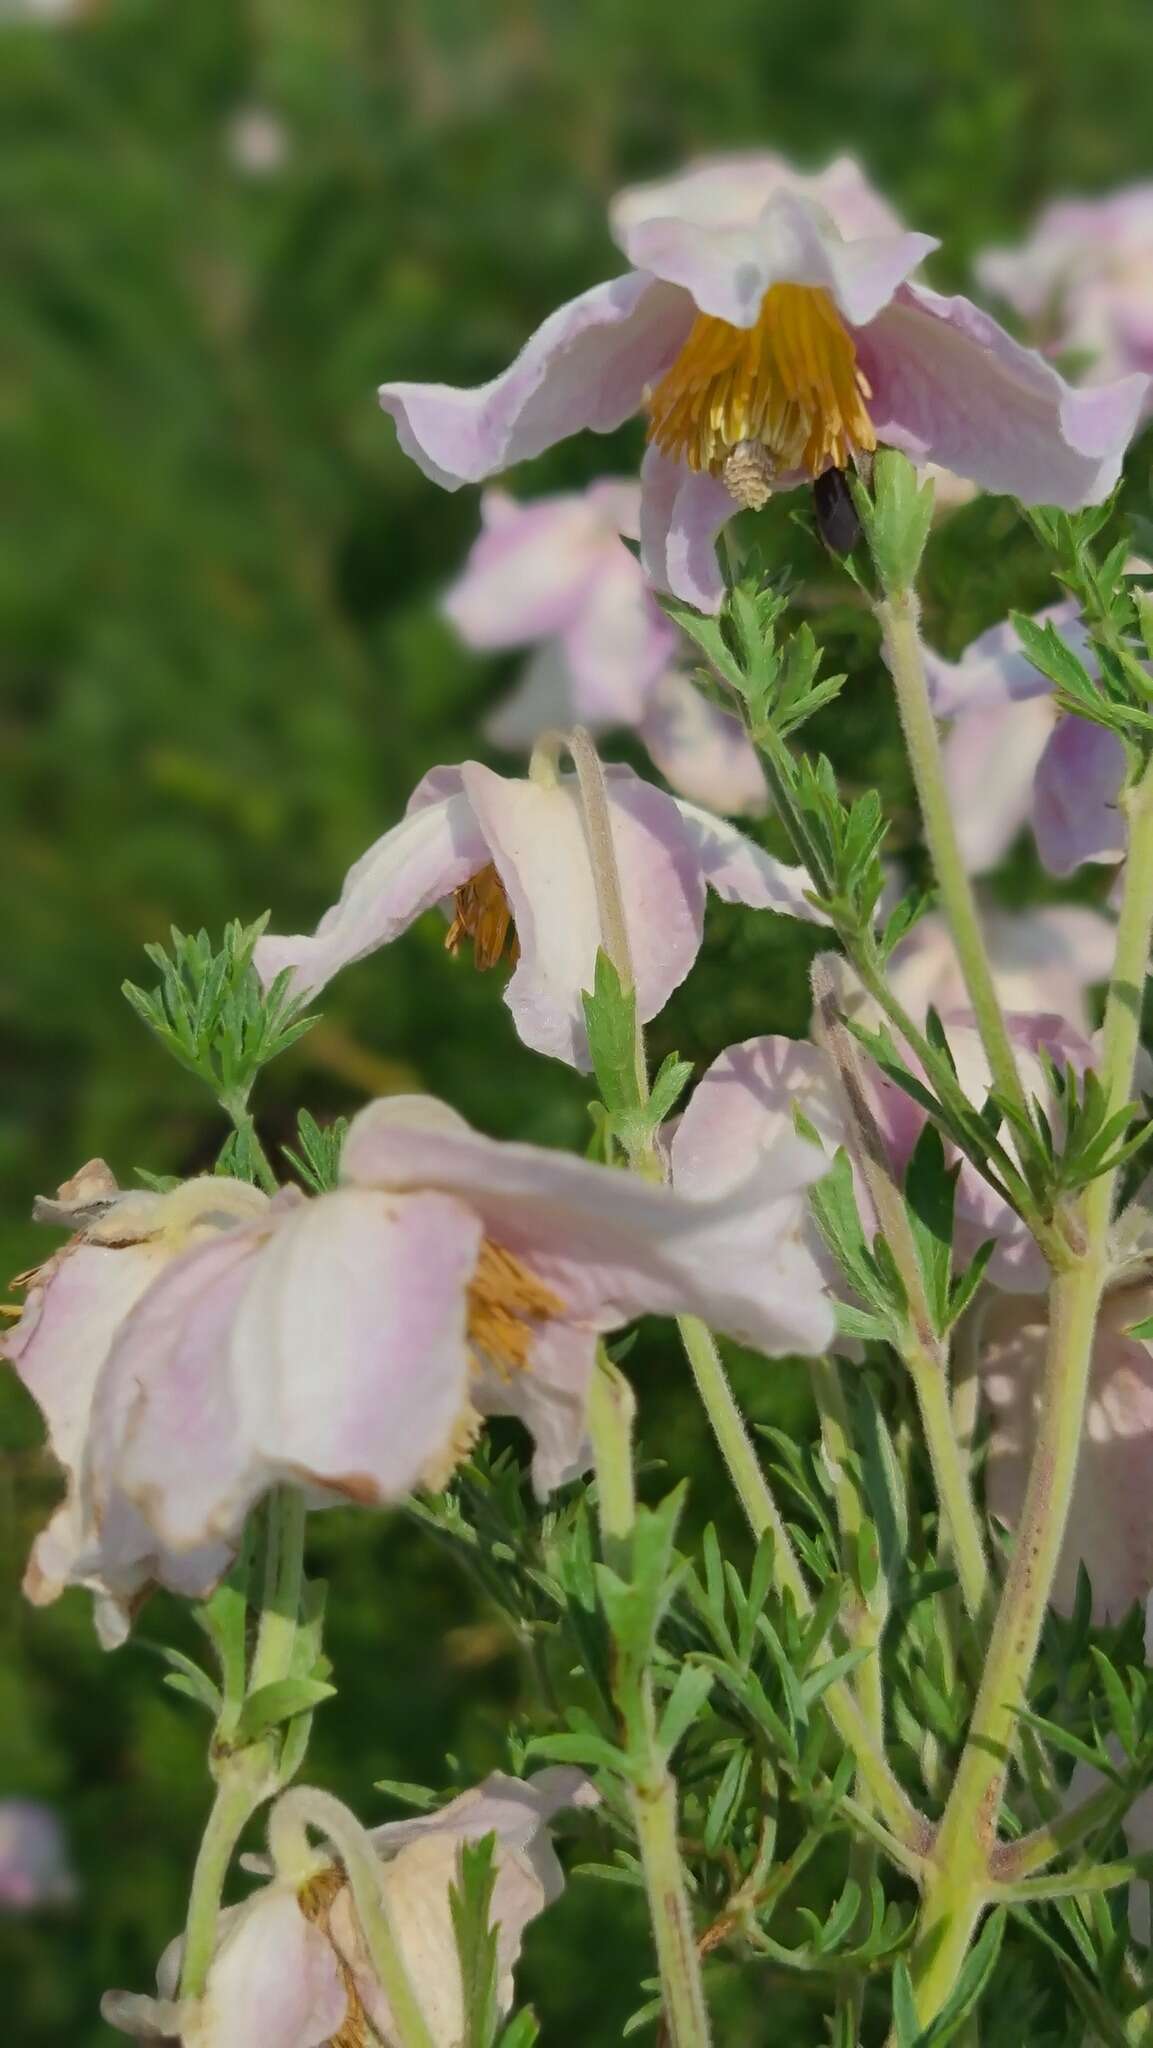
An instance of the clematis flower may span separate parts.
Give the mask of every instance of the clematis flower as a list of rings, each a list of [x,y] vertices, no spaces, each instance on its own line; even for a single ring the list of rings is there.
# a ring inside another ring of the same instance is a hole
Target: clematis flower
[[[318,1857],[310,1873],[275,1872],[271,1882],[220,1916],[218,1942],[203,2000],[182,2007],[177,1998],[182,1943],[174,1942],[160,1959],[157,2000],[114,1991],[106,1995],[101,2010],[110,2025],[137,2038],[179,2041],[186,2048],[247,2048],[261,2040],[282,2048],[320,2048],[330,2042],[397,2044],[392,2011],[372,1967],[342,1867]],[[513,1973],[527,1925],[560,1896],[565,1880],[548,1828],[560,1809],[596,1805],[598,1796],[587,1776],[575,1769],[553,1767],[523,1782],[497,1772],[432,1815],[379,1827],[368,1834],[380,1860],[379,1888],[396,1942],[436,2048],[458,2048],[465,2029],[464,1993],[450,1905],[461,1844],[495,1836],[492,1925],[497,1937],[499,2006],[503,2016],[514,2003]]]
[[[581,992],[592,987],[601,931],[596,888],[574,776],[542,780],[505,778],[474,762],[432,770],[413,793],[404,821],[387,832],[349,871],[339,900],[311,936],[264,937],[255,948],[254,964],[266,985],[288,967],[297,993],[321,989],[341,968],[391,941],[439,899],[455,896],[455,913],[445,942],[453,952],[471,939],[478,968],[495,966],[507,955],[516,963],[504,995],[520,1036],[527,1045],[584,1069],[590,1064]],[[765,854],[733,826],[644,782],[627,767],[608,767],[604,773],[642,1022],[656,1015],[691,968],[701,944],[706,886],[728,900],[822,922],[807,901],[807,876]]]
[[[124,1238],[126,1209],[112,1205],[98,1246],[82,1234],[44,1270],[6,1349],[50,1420],[54,1449],[71,1470],[70,1500],[38,1542],[29,1581],[34,1599],[52,1599],[66,1583],[91,1584],[112,1603],[123,1635],[130,1600],[150,1580],[202,1594],[227,1568],[247,1512],[273,1484],[298,1484],[317,1507],[338,1500],[381,1506],[447,1481],[488,1414],[519,1415],[535,1440],[534,1481],[543,1495],[585,1466],[585,1402],[599,1337],[646,1313],[690,1312],[768,1354],[824,1349],[833,1321],[817,1267],[801,1242],[804,1191],[825,1167],[814,1147],[786,1133],[725,1196],[701,1200],[570,1156],[486,1139],[439,1102],[391,1097],[360,1112],[347,1135],[340,1187],[310,1201],[291,1188],[269,1201],[216,1181],[192,1184],[158,1201],[171,1238],[174,1216],[196,1219],[184,1247],[147,1266],[150,1239]]]
[[[682,638],[656,602],[640,566],[621,538],[637,538],[641,494],[636,483],[601,478],[584,492],[520,502],[493,490],[482,496],[482,532],[444,602],[445,614],[467,645],[483,650],[525,646],[534,649],[519,685],[487,723],[491,741],[514,752],[527,748],[544,733],[580,723],[594,730],[634,727],[670,785],[692,800],[729,814],[766,809],[766,785],[755,751],[735,717],[707,701],[676,666]]]
[[[76,1885],[59,1816],[52,1808],[39,1801],[14,1797],[0,1800],[0,1914],[22,1913],[47,1905],[66,1904],[75,1897]]]
[[[268,1199],[250,1187],[224,1178],[193,1180],[168,1195],[120,1190],[103,1161],[91,1162],[36,1210],[39,1220],[75,1231],[68,1246],[16,1283],[28,1287],[27,1303],[17,1324],[0,1339],[0,1355],[9,1359],[46,1418],[50,1447],[67,1474],[68,1494],[34,1544],[23,1583],[26,1596],[36,1604],[48,1604],[73,1582],[95,1592],[97,1629],[107,1647],[123,1639],[133,1607],[152,1582],[198,1597],[212,1586],[231,1561],[230,1550],[213,1541],[177,1555],[163,1549],[137,1508],[119,1493],[94,1484],[86,1472],[93,1408],[102,1373],[124,1322],[160,1274],[187,1248],[222,1243],[236,1227],[264,1212]]]
[[[641,552],[650,579],[706,611],[718,608],[724,591],[713,543],[739,507],[761,507],[772,492],[848,467],[883,441],[999,492],[1071,508],[1102,499],[1113,487],[1148,386],[1139,376],[1088,392],[1076,390],[965,298],[946,298],[910,280],[935,242],[901,227],[851,162],[842,158],[815,176],[801,175],[776,155],[755,154],[699,164],[666,181],[625,191],[612,208],[613,234],[633,268],[554,311],[507,371],[475,390],[409,383],[386,383],[379,394],[403,448],[432,480],[450,489],[488,478],[582,430],[611,431],[637,411],[647,414],[649,445],[642,472]]]
[[[1088,990],[1109,978],[1116,945],[1116,928],[1106,916],[1084,905],[1033,905],[1025,913],[1011,913],[985,905],[982,912],[982,925],[994,981],[1003,1008],[1016,1013],[1045,1013],[1058,1015],[1083,1034],[1093,1027]],[[891,957],[887,974],[894,994],[916,1022],[923,1022],[930,1005],[941,1015],[962,1011],[969,1001],[947,921],[936,911],[921,918]]]
[[[1095,198],[1059,200],[1044,208],[1026,242],[1014,248],[991,249],[977,259],[976,272],[983,286],[1009,304],[1030,327],[1039,343],[1053,353],[1075,353],[1088,359],[1087,381],[1093,383],[1127,372],[1153,372],[1153,183],[1144,181]]]
[[[1116,863],[1125,857],[1126,831],[1117,800],[1126,769],[1123,745],[1113,733],[1083,718],[1054,711],[1049,680],[1033,667],[1010,620],[980,635],[954,664],[926,650],[928,676],[936,712],[954,721],[945,746],[945,769],[964,854],[972,873],[996,867],[1026,823],[1031,826],[1042,862],[1053,874],[1064,877],[1086,862]],[[1075,604],[1070,600],[1037,614],[1037,624],[1051,623],[1092,673],[1096,670],[1089,641]]]
[[[1095,1338],[1089,1398],[1069,1522],[1054,1587],[1053,1604],[1064,1614],[1072,1611],[1079,1567],[1084,1563],[1092,1587],[1094,1623],[1120,1620],[1136,1600],[1145,1601],[1153,1590],[1153,1526],[1147,1509],[1153,1478],[1153,1351],[1127,1331],[1149,1315],[1153,1302],[1148,1286],[1123,1287],[1105,1295]],[[1012,1529],[1021,1511],[1036,1426],[1048,1332],[1045,1297],[1032,1295],[994,1300],[983,1325],[980,1384],[991,1417],[986,1492],[990,1511]]]

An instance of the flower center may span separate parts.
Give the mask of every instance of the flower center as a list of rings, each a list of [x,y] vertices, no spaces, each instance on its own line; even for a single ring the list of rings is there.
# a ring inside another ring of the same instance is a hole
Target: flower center
[[[876,437],[865,402],[873,394],[857,363],[855,344],[827,292],[821,288],[779,283],[766,292],[756,324],[745,330],[707,314],[698,314],[679,355],[651,392],[649,438],[665,453],[722,479],[739,505],[757,510],[766,503],[778,476],[801,470],[815,478],[828,468],[846,469],[854,452],[874,450]]]
[[[336,1866],[330,1866],[308,1881],[296,1895],[299,1909],[306,1921],[316,1926],[329,1942],[337,1961],[347,2000],[346,2014],[338,2031],[329,2037],[323,2048],[370,2048],[370,2044],[379,2043],[381,2037],[369,2018],[357,1989],[354,1974],[332,1937],[330,1921],[333,1904],[346,1882],[344,1872]]]
[[[541,1323],[564,1314],[565,1303],[510,1252],[487,1238],[482,1243],[477,1265],[468,1288],[468,1338],[475,1350],[505,1378],[529,1366],[531,1349]]]
[[[497,966],[506,952],[513,967],[520,955],[511,908],[495,867],[491,862],[454,892],[454,915],[445,939],[446,949],[455,955],[467,939],[472,941],[475,966],[482,972]]]

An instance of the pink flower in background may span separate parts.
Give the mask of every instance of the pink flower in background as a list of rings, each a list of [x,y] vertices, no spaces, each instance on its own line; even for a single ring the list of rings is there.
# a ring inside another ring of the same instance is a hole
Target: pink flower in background
[[[1115,925],[1101,913],[1082,905],[1036,905],[1019,914],[984,906],[982,924],[995,985],[1003,1007],[1015,1013],[1054,1013],[1085,1034],[1094,1026],[1088,996],[1091,988],[1109,978],[1116,944]],[[920,919],[889,960],[888,979],[896,997],[915,1020],[922,1023],[930,1005],[943,1015],[964,1010],[968,997],[947,922],[940,913],[932,912]]]
[[[926,649],[929,682],[936,712],[953,723],[945,745],[945,770],[963,848],[971,872],[980,873],[999,864],[1022,828],[1031,826],[1043,864],[1056,876],[1067,876],[1085,862],[1116,863],[1124,858],[1127,834],[1117,800],[1125,769],[1124,748],[1115,734],[1087,720],[1054,710],[1049,680],[1029,662],[1012,622],[1006,621],[977,637],[954,664]],[[1068,600],[1037,615],[1038,624],[1051,623],[1092,673],[1096,671],[1088,638],[1074,603]]]
[[[446,941],[452,951],[471,939],[478,967],[494,966],[509,954],[516,963],[504,995],[521,1039],[531,1047],[584,1069],[589,1062],[581,991],[592,988],[601,929],[595,884],[574,777],[550,781],[503,777],[474,762],[431,770],[413,794],[406,817],[363,855],[349,872],[339,899],[311,936],[264,937],[255,948],[255,965],[266,986],[289,967],[297,993],[318,991],[343,967],[397,938],[422,912],[454,895],[456,911]],[[701,944],[707,886],[727,900],[821,922],[808,902],[805,873],[771,859],[733,826],[644,782],[627,767],[606,769],[608,801],[642,1021],[655,1017],[691,968]]]
[[[1089,358],[1087,381],[1094,383],[1129,372],[1153,373],[1153,182],[1143,182],[1091,199],[1064,199],[1045,207],[1029,237],[1017,247],[990,250],[977,259],[976,271],[982,285],[1011,306],[1049,353],[1074,352]]]
[[[1089,1398],[1070,1520],[1053,1592],[1054,1605],[1064,1614],[1072,1611],[1080,1564],[1090,1573],[1095,1623],[1119,1620],[1136,1600],[1145,1601],[1153,1590],[1153,1520],[1148,1509],[1153,1482],[1153,1350],[1126,1332],[1149,1315],[1153,1301],[1146,1286],[1106,1294],[1095,1339]],[[1019,1517],[1035,1434],[1048,1329],[1044,1296],[1028,1296],[994,1302],[983,1330],[981,1369],[983,1394],[991,1415],[986,1494],[991,1511],[1012,1529]]]
[[[204,1997],[192,2010],[177,2003],[182,1942],[173,1942],[160,1961],[157,2000],[114,1991],[102,2001],[103,2017],[121,2032],[145,2039],[179,2038],[190,2048],[250,2048],[262,2041],[274,2048],[318,2048],[325,2042],[396,2042],[395,2022],[363,1942],[351,1893],[340,1867],[318,1855],[311,1874],[275,1872],[271,1882],[220,1915],[218,1943]],[[498,2006],[506,2015],[514,2001],[513,1975],[526,1926],[561,1895],[565,1879],[548,1830],[558,1811],[597,1804],[594,1786],[580,1770],[553,1767],[523,1781],[496,1773],[429,1816],[384,1825],[369,1832],[380,1861],[380,1886],[391,1929],[436,2048],[458,2048],[467,2020],[450,1900],[461,1845],[491,1834],[496,1838],[492,1925],[498,1939]]]
[[[69,1500],[37,1543],[28,1580],[33,1599],[51,1600],[69,1583],[91,1584],[103,1597],[105,1640],[124,1635],[132,1601],[155,1579],[179,1592],[203,1594],[228,1566],[247,1511],[275,1483],[300,1484],[316,1507],[338,1500],[386,1506],[423,1485],[441,1487],[476,1437],[482,1414],[519,1414],[535,1439],[534,1477],[542,1494],[582,1469],[586,1389],[599,1337],[645,1313],[694,1312],[718,1329],[771,1354],[824,1348],[833,1326],[820,1275],[799,1239],[805,1189],[824,1169],[814,1148],[787,1133],[723,1199],[700,1200],[571,1156],[482,1138],[443,1104],[398,1096],[361,1111],[348,1133],[339,1188],[311,1200],[288,1188],[271,1201],[225,1179],[193,1183],[165,1197],[122,1197],[43,1269],[6,1348],[49,1421],[54,1448],[71,1473]]]
[[[534,650],[515,692],[492,715],[485,730],[494,743],[513,751],[527,750],[542,733],[583,724],[593,729],[636,728],[666,779],[682,794],[725,813],[765,809],[765,782],[754,750],[735,717],[710,704],[675,667],[682,638],[660,609],[635,557],[622,541],[637,535],[641,492],[637,483],[602,479],[583,492],[520,502],[493,490],[482,496],[482,532],[444,602],[444,611],[466,644],[483,651],[526,646]]]
[[[48,1905],[66,1904],[76,1896],[76,1885],[59,1816],[51,1807],[31,1799],[0,1798],[0,1914],[20,1913]]]
[[[488,478],[582,430],[611,431],[637,411],[647,413],[649,446],[642,471],[641,554],[652,581],[708,611],[724,596],[715,537],[741,506],[762,506],[771,492],[843,468],[884,441],[1000,492],[1072,508],[1107,496],[1145,399],[1148,381],[1138,376],[1089,392],[1073,390],[1040,356],[1016,343],[988,316],[962,297],[946,298],[908,280],[935,242],[904,230],[847,158],[807,177],[773,155],[748,155],[698,165],[669,180],[624,192],[612,208],[613,234],[634,268],[554,311],[507,371],[475,390],[404,382],[383,385],[380,404],[394,417],[401,445],[432,480],[450,488]]]

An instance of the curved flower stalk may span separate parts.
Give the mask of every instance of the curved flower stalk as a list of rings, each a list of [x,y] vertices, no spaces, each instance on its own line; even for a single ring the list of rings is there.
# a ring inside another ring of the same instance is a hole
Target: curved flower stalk
[[[433,1814],[363,1832],[334,1800],[304,1790],[287,1795],[271,1812],[269,1834],[274,1859],[271,1879],[240,1905],[223,1911],[203,1999],[180,2003],[181,1942],[172,1943],[158,1965],[158,1998],[111,1991],[103,2002],[104,2018],[121,2032],[141,2038],[178,2040],[186,2048],[248,2048],[259,2040],[284,2048],[320,2048],[324,2042],[381,2042],[384,2048],[410,2048],[372,1958],[361,1915],[374,1904],[385,1917],[401,1966],[425,2022],[424,2038],[431,2048],[456,2048],[465,2035],[465,1998],[450,1901],[461,1845],[493,1836],[495,1877],[490,1911],[498,1945],[497,1988],[500,2011],[507,2014],[513,2003],[513,1974],[526,1926],[561,1895],[565,1879],[548,1830],[560,1810],[597,1804],[596,1790],[580,1770],[555,1767],[524,1781],[495,1773]],[[376,1862],[377,1900],[364,1902],[341,1861],[309,1848],[302,1827],[325,1827],[334,1815],[333,1846],[339,1858],[346,1838],[359,1838]]]
[[[379,393],[404,449],[433,481],[449,488],[486,479],[582,430],[609,431],[636,412],[647,412],[649,445],[642,473],[641,553],[652,581],[707,612],[718,608],[725,591],[713,543],[740,506],[761,507],[771,493],[850,466],[883,443],[1030,502],[1076,507],[1108,496],[1148,390],[1141,376],[1081,393],[963,297],[945,298],[912,279],[934,240],[902,229],[847,159],[810,178],[770,154],[693,165],[678,177],[620,194],[612,210],[613,235],[634,268],[553,312],[508,370],[474,391],[414,383],[386,383]]]
[[[1153,182],[1140,182],[1094,198],[1066,198],[1050,203],[1040,214],[1030,234],[1016,247],[990,249],[976,258],[976,273],[983,287],[1012,307],[1047,353],[1077,355],[1085,360],[1085,382],[1095,384],[1128,372],[1153,372]]]
[[[1043,864],[1056,876],[1068,876],[1085,862],[1116,863],[1125,858],[1126,830],[1118,799],[1127,773],[1124,746],[1114,733],[1074,714],[1056,712],[1049,680],[1030,663],[1012,621],[1006,621],[977,637],[954,664],[925,650],[926,669],[935,712],[953,722],[944,750],[945,773],[963,852],[970,872],[979,874],[999,864],[1022,828],[1030,826]],[[1054,627],[1091,674],[1097,674],[1092,648],[1075,604],[1070,600],[1038,613],[1035,623]]]
[[[445,614],[466,644],[483,651],[524,646],[532,651],[521,680],[488,721],[485,731],[494,744],[515,752],[529,749],[543,735],[578,724],[595,732],[618,727],[635,729],[661,774],[681,796],[726,814],[763,811],[768,803],[765,782],[756,754],[736,717],[708,701],[677,665],[683,639],[661,610],[635,556],[623,543],[639,536],[640,490],[635,482],[602,478],[582,492],[520,502],[497,490],[481,497],[482,532],[442,603]]]
[[[275,1484],[304,1487],[313,1506],[339,1500],[381,1506],[446,1481],[489,1413],[519,1414],[535,1439],[534,1476],[544,1494],[586,1464],[585,1404],[598,1338],[646,1312],[690,1312],[770,1354],[825,1349],[833,1321],[817,1266],[799,1239],[805,1189],[824,1169],[815,1148],[787,1132],[720,1198],[698,1200],[565,1155],[483,1138],[444,1105],[419,1097],[381,1101],[359,1114],[348,1133],[339,1188],[310,1200],[288,1189],[271,1201],[223,1180],[192,1184],[167,1197],[118,1197],[97,1225],[109,1239],[98,1248],[82,1235],[45,1267],[6,1348],[46,1413],[73,1480],[70,1501],[36,1545],[33,1597],[52,1598],[69,1582],[93,1585],[127,1628],[131,1600],[154,1578],[184,1592],[204,1592],[227,1568],[248,1510]],[[196,1215],[201,1234],[153,1265],[146,1245],[119,1242],[133,1203],[155,1216]]]
[[[596,881],[575,775],[560,776],[544,762],[530,778],[503,777],[475,762],[434,769],[417,786],[404,819],[366,852],[348,873],[339,899],[311,935],[262,938],[253,961],[266,986],[287,967],[297,994],[317,992],[343,967],[390,942],[440,899],[454,898],[454,914],[446,942],[453,952],[470,939],[478,967],[492,967],[507,957],[515,962],[505,993],[519,1036],[534,1049],[587,1069],[589,1060],[582,991],[592,988],[601,936]],[[730,824],[657,789],[623,766],[605,770],[608,804],[642,1022],[656,1016],[690,970],[701,945],[707,888],[724,899],[817,921],[804,872],[776,861]]]
[[[76,1897],[77,1887],[61,1819],[55,1810],[41,1801],[14,1797],[0,1800],[0,1915],[32,1912],[42,1907],[68,1904]]]

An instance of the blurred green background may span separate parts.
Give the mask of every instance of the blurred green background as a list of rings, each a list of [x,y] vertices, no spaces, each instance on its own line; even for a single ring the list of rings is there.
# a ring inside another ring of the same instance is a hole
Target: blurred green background
[[[271,908],[281,930],[310,924],[427,767],[477,750],[479,715],[509,674],[456,648],[434,604],[475,533],[476,494],[442,495],[403,459],[372,395],[383,375],[473,382],[494,373],[552,305],[617,267],[604,222],[614,187],[705,150],[768,144],[811,164],[852,147],[914,223],[944,238],[935,279],[958,285],[974,249],[1022,226],[1044,195],[1147,175],[1153,59],[1147,0],[1094,9],[1044,0],[714,0],[700,8],[616,0],[97,0],[55,25],[0,0],[0,164],[7,294],[0,419],[8,539],[0,565],[0,923],[0,1255],[7,1273],[45,1252],[24,1222],[33,1196],[101,1152],[118,1170],[193,1171],[211,1160],[223,1134],[211,1104],[149,1043],[117,991],[149,938]],[[206,1798],[200,1719],[165,1690],[147,1641],[185,1623],[157,1602],[132,1647],[103,1658],[80,1594],[33,1614],[15,1592],[25,1551],[56,1490],[34,1411],[8,1374],[3,1387],[1,1786],[61,1803],[84,1888],[73,1912],[0,1925],[4,2002],[21,2048],[95,2048],[101,1988],[149,1985],[157,1952],[174,1930]],[[316,1521],[315,1559],[333,1579],[331,1647],[344,1693],[319,1717],[310,1772],[379,1818],[381,1776],[440,1783],[496,1766],[523,1677],[503,1634],[426,1535],[406,1522],[343,1514]],[[330,1115],[379,1087],[427,1086],[494,1131],[581,1145],[588,1087],[517,1045],[494,980],[447,959],[435,918],[334,989],[323,1025],[267,1077],[260,1110],[271,1141],[289,1135],[298,1103]],[[524,1979],[551,2043],[615,2041],[649,1966],[642,1926],[623,1893],[579,1881],[530,1941]],[[700,969],[655,1036],[700,1061],[752,1030],[803,1028],[806,942],[796,927],[718,913]],[[953,646],[1045,585],[1012,509],[987,503],[959,515],[933,543],[929,622]],[[909,803],[871,644],[850,610],[823,623],[854,683],[818,736],[856,780],[881,780],[904,817]],[[654,1341],[643,1358],[646,1442],[693,1479],[696,1520],[715,1509],[719,1478],[668,1348]],[[527,491],[635,463],[637,428],[562,448],[516,480]],[[757,1413],[801,1414],[798,1378],[744,1368],[743,1389]],[[763,1992],[733,1993],[725,2043],[763,2041]],[[815,547],[779,516],[770,545],[825,576]],[[1005,887],[1028,894],[1034,871],[1018,868]]]

